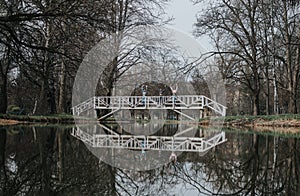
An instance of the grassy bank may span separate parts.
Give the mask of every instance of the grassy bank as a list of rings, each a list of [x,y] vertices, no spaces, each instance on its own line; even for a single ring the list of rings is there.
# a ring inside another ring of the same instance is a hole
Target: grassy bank
[[[0,114],[0,125],[9,125],[18,124],[37,123],[41,123],[60,124],[73,124],[75,119],[74,120],[74,116],[67,114],[47,115],[18,115],[4,114]],[[90,120],[90,119],[82,117],[77,117],[76,120],[86,122]]]

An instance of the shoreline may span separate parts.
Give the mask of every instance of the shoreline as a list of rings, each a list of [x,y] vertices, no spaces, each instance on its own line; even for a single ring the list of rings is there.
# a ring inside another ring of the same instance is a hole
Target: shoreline
[[[252,120],[238,119],[240,120],[228,121],[224,120],[223,126],[238,127],[270,127],[287,128],[291,127],[300,129],[300,120],[298,119],[289,119],[283,120],[285,119],[271,120],[264,120],[262,119]],[[205,125],[205,126],[209,125],[211,121],[209,120],[201,120],[199,123],[199,125]],[[218,125],[219,124],[218,120],[212,120],[212,122],[216,125]],[[219,123],[221,124],[222,122]]]
[[[42,123],[49,124],[74,124],[76,119],[76,121],[89,122],[90,120],[91,119],[78,117],[79,118],[74,118],[74,116],[66,114],[48,115],[17,115],[1,114],[0,117],[0,126],[18,125],[21,124],[25,125],[28,124]]]
[[[225,118],[221,117],[216,117],[211,119],[209,118],[200,119],[200,120],[196,122],[192,122],[186,121],[196,125],[201,125],[206,126],[212,123],[216,125],[219,123],[226,127],[243,127],[256,128],[254,127],[261,128],[265,127],[284,128],[299,128],[300,132],[300,114],[286,114],[284,115],[272,115],[250,116],[226,116]],[[48,115],[33,116],[27,115],[14,115],[2,114],[0,117],[0,125],[5,126],[23,124],[45,123],[58,124],[74,124],[75,122],[79,122],[84,124],[90,122],[94,122],[95,121],[87,118],[78,117],[78,118],[68,114]],[[170,122],[174,120],[166,120],[166,122]],[[114,122],[109,120],[106,122]],[[178,122],[177,120],[172,123]]]

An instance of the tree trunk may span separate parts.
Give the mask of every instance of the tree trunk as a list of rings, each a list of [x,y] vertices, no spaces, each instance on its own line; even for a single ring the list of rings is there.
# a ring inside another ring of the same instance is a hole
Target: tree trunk
[[[287,72],[287,82],[288,102],[288,112],[291,113],[295,113],[296,111],[295,99],[296,93],[294,89],[295,89],[295,82],[297,82],[296,79],[295,74],[298,74],[296,70],[294,68],[298,67],[296,66],[293,67],[292,47],[291,42],[292,44],[291,37],[291,36],[289,28],[288,9],[288,7],[287,2],[284,2],[284,15],[283,13],[284,19],[283,17],[284,23],[284,39],[286,48],[284,49],[286,50],[285,55],[286,62],[285,64]]]
[[[270,113],[270,84],[269,79],[268,66],[266,69],[266,89],[267,87],[266,92],[266,115],[269,115]]]
[[[256,195],[257,180],[258,176],[259,161],[258,158],[259,157],[258,154],[259,150],[258,152],[259,145],[258,145],[260,137],[256,134],[253,134],[252,139],[252,172],[251,180],[250,184],[251,188],[250,187],[251,191],[250,195]]]
[[[289,97],[289,103],[288,112],[293,114],[296,113],[297,113],[297,108],[296,104],[297,106],[297,101],[295,97],[297,96],[292,93],[291,94]]]
[[[3,185],[1,192],[0,190],[0,194],[5,195],[7,195],[7,187],[5,186],[7,182],[7,173],[5,163],[6,145],[6,141],[7,133],[5,129],[1,129],[0,127],[0,179],[4,181],[1,181],[2,187]]]
[[[57,82],[59,83],[58,88],[59,86],[58,95],[58,102],[57,111],[58,113],[62,113],[66,112],[65,103],[66,103],[65,98],[65,91],[66,71],[65,60],[63,55],[60,55],[61,60],[60,65],[59,81]],[[65,53],[65,46],[66,44],[64,40],[62,40],[63,47],[62,48],[62,53]],[[63,23],[62,28],[64,32],[66,31],[66,27]],[[65,18],[64,20],[66,20]]]
[[[53,195],[52,189],[51,186],[51,176],[52,174],[51,170],[51,166],[54,162],[53,161],[53,157],[54,151],[53,153],[55,136],[57,130],[51,128],[47,129],[41,129],[38,133],[38,144],[39,148],[40,164],[41,173],[40,190],[40,195]]]
[[[252,105],[253,103],[253,115],[255,116],[260,114],[259,107],[259,96],[258,92],[255,96],[254,94]]]
[[[60,184],[63,180],[63,142],[64,130],[57,132],[56,133],[57,147],[58,151],[57,166],[58,177]]]
[[[7,110],[7,74],[2,74],[1,72],[0,85],[0,114],[5,114]]]
[[[49,91],[47,91],[47,97],[49,101],[45,103],[47,103],[50,105],[48,106],[50,109],[50,114],[56,114],[57,112],[57,108],[56,101],[57,103],[55,83],[54,78],[55,78],[53,72],[49,72],[51,73],[51,77],[49,82],[50,82],[49,89],[48,87]]]
[[[296,57],[294,70],[292,78],[293,82],[293,101],[294,113],[296,113],[298,112],[297,107],[297,102],[298,88],[299,80],[300,64],[300,47],[298,44],[296,51]],[[300,32],[298,38],[300,39]]]
[[[58,109],[58,113],[64,113],[65,111],[65,64],[63,60],[62,59],[61,66],[60,74],[59,89],[58,106],[57,111]]]
[[[42,76],[42,80],[39,98],[37,105],[37,110],[35,111],[39,114],[46,114],[48,113],[47,94],[49,86],[49,72],[48,61],[49,57],[48,56],[49,54],[46,50],[44,54],[43,69]],[[45,35],[45,45],[43,45],[47,48],[49,47],[50,35],[50,26],[48,22],[46,22],[46,31],[44,37]]]
[[[6,52],[6,55],[1,59],[0,60],[0,81],[0,114],[5,114],[7,110],[7,106],[8,102],[7,97],[7,91],[8,75],[10,60],[9,61],[10,57],[11,59],[10,54],[11,56],[9,47]]]
[[[259,75],[257,69],[253,69],[254,75],[254,82],[253,95],[254,93],[253,98],[253,115],[259,115],[260,113],[260,80]]]
[[[5,151],[6,147],[5,149],[6,145],[6,130],[4,129],[0,129],[0,167],[1,169],[5,167]]]
[[[272,172],[272,176],[271,181],[274,182],[274,181],[276,177],[276,168],[278,164],[278,145],[279,147],[278,141],[279,141],[277,136],[274,136],[273,143],[273,157]],[[272,190],[274,190],[275,183],[273,183],[272,184]]]
[[[48,79],[43,79],[41,86],[39,97],[37,104],[36,111],[37,114],[44,114],[48,113],[48,108],[46,92],[47,80]]]
[[[96,96],[111,96],[114,84],[114,82],[117,70],[118,62],[117,58],[116,56],[113,60],[113,62],[105,68],[102,74],[104,77],[103,79],[98,81],[97,89],[96,92]],[[107,110],[96,110],[97,114],[98,117],[103,116],[109,113],[109,111]]]

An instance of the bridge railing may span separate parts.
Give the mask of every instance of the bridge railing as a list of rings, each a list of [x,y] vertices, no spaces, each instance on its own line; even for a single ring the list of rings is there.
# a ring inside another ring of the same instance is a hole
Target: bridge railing
[[[81,113],[90,109],[110,109],[114,110],[125,109],[175,109],[179,110],[184,109],[203,109],[204,107],[208,107],[220,115],[225,116],[226,112],[226,107],[219,103],[207,97],[200,95],[179,95],[177,96],[110,96],[106,96],[94,97],[83,102],[73,107],[72,110],[74,115],[78,115]]]
[[[176,107],[197,107],[199,108],[203,106],[201,96],[175,96],[177,97],[169,96],[144,96],[146,97],[140,96],[115,96],[113,97],[95,97],[95,108],[98,109],[117,108],[132,109],[136,108],[139,109],[142,107],[148,108],[167,107],[172,106],[175,104]]]
[[[72,106],[72,111],[73,115],[80,115],[81,113],[91,109],[94,109],[95,107],[94,100],[95,98],[93,97],[89,99],[73,107]]]
[[[207,97],[203,96],[202,96],[204,101],[203,102],[204,105],[202,106],[206,106],[219,114],[221,114],[223,116],[227,115],[226,114],[226,110],[227,108],[223,105]]]

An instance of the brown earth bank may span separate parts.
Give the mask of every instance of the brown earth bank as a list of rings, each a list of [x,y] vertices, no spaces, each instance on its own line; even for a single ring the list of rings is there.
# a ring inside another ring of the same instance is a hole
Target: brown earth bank
[[[237,126],[254,127],[293,127],[300,127],[300,120],[298,119],[287,119],[269,120],[260,119],[250,120],[245,120],[241,119],[243,120],[238,120],[231,122],[231,121],[223,123],[227,126]]]
[[[199,120],[200,124],[206,124],[210,122],[216,123],[223,123],[224,121],[224,125],[231,126],[266,126],[287,127],[300,127],[300,114],[284,114],[280,115],[269,115],[249,116],[235,116],[215,117],[201,119]]]
[[[260,132],[279,133],[284,134],[299,134],[300,132],[300,128],[298,127],[280,127],[264,126],[256,126],[251,128],[253,131]]]
[[[300,132],[300,120],[298,119],[291,119],[283,120],[285,119],[272,120],[268,121],[268,120],[257,119],[250,123],[247,123],[243,126],[248,127],[252,127],[250,128],[254,131],[263,132],[272,132],[290,134],[299,134]]]
[[[0,125],[15,125],[20,123],[20,121],[14,120],[4,119],[0,119]]]

